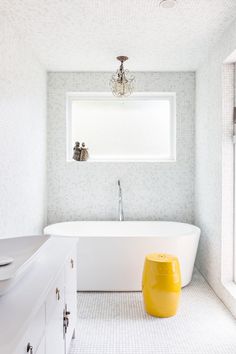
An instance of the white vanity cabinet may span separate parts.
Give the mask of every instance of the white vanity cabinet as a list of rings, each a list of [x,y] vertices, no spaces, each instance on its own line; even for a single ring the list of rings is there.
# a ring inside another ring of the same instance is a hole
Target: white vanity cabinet
[[[33,268],[24,278],[21,283],[17,285],[6,294],[0,297],[0,313],[2,314],[0,318],[0,354],[68,354],[70,346],[75,330],[77,319],[77,286],[76,281],[77,241],[54,237],[47,241],[47,246],[40,251],[37,261]],[[6,317],[7,321],[3,322]]]
[[[45,337],[43,337],[38,348],[36,352],[36,354],[45,354],[46,350],[45,349]]]
[[[64,317],[65,299],[64,292],[65,294],[64,287],[64,271],[62,271],[57,278],[49,292],[46,301],[46,354],[51,354],[55,353],[60,354],[65,354],[64,329],[63,327],[64,323]]]
[[[77,262],[77,254],[75,248],[66,259],[63,271],[59,275],[55,281],[47,297],[46,304],[46,354],[64,354],[69,352],[70,345],[75,329],[77,318],[77,299],[76,295],[77,291],[77,272],[76,268]]]
[[[14,354],[37,353],[37,354],[41,352],[41,353],[45,354],[45,347],[43,339],[44,338],[45,324],[45,313],[44,306],[42,306],[38,312],[31,321],[31,322],[22,338],[17,346],[14,351]]]
[[[65,330],[66,352],[68,354],[70,345],[72,339],[75,334],[75,324],[77,320],[77,297],[74,296],[75,293],[77,293],[77,253],[75,249],[69,258],[66,260],[65,269],[65,308],[64,313],[65,327],[64,325]]]

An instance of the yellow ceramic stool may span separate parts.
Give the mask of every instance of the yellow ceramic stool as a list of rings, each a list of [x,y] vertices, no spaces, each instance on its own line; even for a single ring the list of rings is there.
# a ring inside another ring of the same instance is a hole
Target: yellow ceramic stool
[[[181,290],[181,279],[179,262],[177,257],[165,254],[150,254],[146,256],[143,272],[142,289],[145,309],[148,314],[158,317],[170,317],[176,314],[178,307]]]

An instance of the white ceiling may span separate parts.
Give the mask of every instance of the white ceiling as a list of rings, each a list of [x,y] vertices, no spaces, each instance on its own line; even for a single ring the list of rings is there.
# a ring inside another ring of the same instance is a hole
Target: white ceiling
[[[217,40],[236,17],[236,0],[178,0],[178,5],[172,9],[164,9],[159,7],[159,0],[20,0],[0,0],[0,14],[15,26],[17,30],[33,49],[35,53],[48,70],[53,71],[114,71],[118,65],[115,58],[118,55],[128,55],[130,59],[126,66],[132,71],[146,71],[195,70],[203,59],[206,52]]]

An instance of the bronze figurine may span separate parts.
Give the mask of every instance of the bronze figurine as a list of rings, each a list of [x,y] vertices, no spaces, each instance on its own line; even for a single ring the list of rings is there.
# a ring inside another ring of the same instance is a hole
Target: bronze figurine
[[[84,141],[82,144],[80,155],[80,161],[87,161],[89,157],[88,148],[86,147]]]
[[[79,142],[75,142],[75,145],[73,149],[74,151],[73,155],[73,159],[77,161],[80,161],[81,149],[80,144]]]

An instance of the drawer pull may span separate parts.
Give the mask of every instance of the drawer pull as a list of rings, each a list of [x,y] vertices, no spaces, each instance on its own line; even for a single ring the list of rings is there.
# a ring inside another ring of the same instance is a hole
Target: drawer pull
[[[67,305],[65,305],[63,320],[64,324],[64,332],[66,335],[67,331],[67,330],[69,326],[69,319],[70,311],[67,310]]]
[[[66,315],[64,318],[64,329],[65,333],[67,333],[67,329],[69,325],[69,319]]]
[[[33,345],[32,347],[30,343],[28,343],[27,346],[27,353],[33,354]]]
[[[57,287],[56,290],[57,299],[59,302],[60,299],[60,291]]]
[[[71,268],[74,268],[74,260],[72,259],[70,260],[71,264]]]

